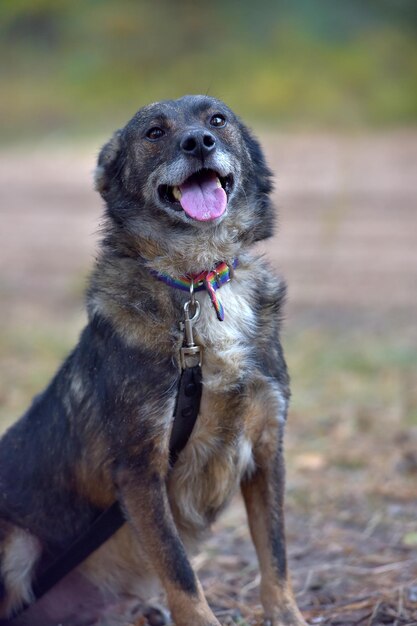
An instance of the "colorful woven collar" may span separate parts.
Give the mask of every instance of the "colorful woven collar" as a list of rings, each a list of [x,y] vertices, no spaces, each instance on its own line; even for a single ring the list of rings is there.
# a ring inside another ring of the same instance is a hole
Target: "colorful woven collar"
[[[219,321],[224,321],[224,308],[216,292],[221,286],[230,281],[233,275],[233,270],[238,266],[238,259],[234,259],[230,266],[225,262],[220,263],[211,271],[204,271],[198,274],[184,276],[177,279],[161,273],[154,273],[157,279],[172,287],[189,292],[192,282],[194,285],[194,292],[207,290]]]

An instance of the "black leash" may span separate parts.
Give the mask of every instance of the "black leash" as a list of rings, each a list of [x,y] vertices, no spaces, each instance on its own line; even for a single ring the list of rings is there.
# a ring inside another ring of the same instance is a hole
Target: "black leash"
[[[110,538],[117,531],[124,525],[126,519],[118,501],[115,501],[108,509],[101,513],[87,530],[51,565],[36,579],[33,585],[34,602],[38,600]],[[170,439],[169,450],[170,466],[174,465],[180,453],[187,443],[191,434],[199,412],[202,392],[202,380],[201,363],[199,357],[198,364],[192,366],[186,365],[182,372],[180,379]],[[26,604],[14,613],[12,619],[17,617],[32,605]]]
[[[202,392],[202,373],[200,364],[183,370],[180,380],[173,423],[170,438],[169,451],[170,465],[173,466],[177,460],[180,453],[187,443],[194,427],[199,412]]]
[[[200,314],[200,305],[194,294],[194,281],[192,277],[189,284],[190,300],[184,304],[184,321],[180,323],[180,329],[184,334],[184,344],[180,351],[180,361],[182,369],[177,396],[169,445],[169,460],[171,469],[177,460],[180,453],[186,445],[194,427],[199,412],[202,392],[202,348],[194,343],[193,326],[198,321]],[[124,514],[117,500],[110,507],[100,514],[88,529],[34,581],[32,589],[34,598],[33,602],[24,605],[13,613],[12,620],[21,614],[50,590],[68,574],[79,565],[120,529],[126,521]],[[218,278],[218,287],[230,280],[230,271],[223,270],[224,276]],[[0,626],[7,626],[11,621],[1,622]],[[194,312],[190,318],[190,308]]]

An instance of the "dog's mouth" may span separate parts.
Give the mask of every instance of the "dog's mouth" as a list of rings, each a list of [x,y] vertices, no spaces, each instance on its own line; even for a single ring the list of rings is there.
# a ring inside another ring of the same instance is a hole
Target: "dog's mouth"
[[[210,221],[219,218],[226,210],[228,199],[233,188],[233,175],[221,176],[215,170],[203,168],[190,176],[180,184],[175,186],[161,185],[158,188],[159,199],[175,210],[179,211],[183,210],[190,218],[200,221]]]

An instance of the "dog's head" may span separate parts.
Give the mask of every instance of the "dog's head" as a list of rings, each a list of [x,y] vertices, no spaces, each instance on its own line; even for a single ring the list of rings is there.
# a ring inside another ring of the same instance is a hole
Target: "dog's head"
[[[96,186],[107,203],[109,217],[131,236],[170,237],[169,229],[194,237],[204,232],[206,236],[214,229],[226,230],[236,241],[251,243],[269,236],[272,232],[273,212],[269,198],[271,187],[271,173],[267,167],[259,144],[235,114],[221,101],[207,96],[186,96],[174,101],[162,101],[142,108],[122,130],[117,131],[100,153],[96,173]]]

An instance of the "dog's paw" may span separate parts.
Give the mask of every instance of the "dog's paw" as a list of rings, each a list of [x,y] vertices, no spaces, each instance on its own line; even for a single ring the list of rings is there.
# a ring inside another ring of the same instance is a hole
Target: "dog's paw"
[[[201,620],[196,618],[191,621],[188,617],[185,621],[183,620],[177,620],[172,623],[170,621],[169,626],[183,626],[222,626],[218,620],[213,616],[213,618],[205,619]]]
[[[261,598],[264,609],[264,619],[263,626],[308,626],[298,608],[291,589],[288,585],[277,585],[271,584],[267,579],[261,587]]]
[[[289,621],[284,621],[280,618],[277,619],[273,618],[272,619],[268,618],[263,621],[263,626],[308,626],[307,622],[305,622],[302,618],[301,622],[300,620],[288,622]]]
[[[263,626],[308,626],[302,617],[301,613],[286,612],[284,613],[280,611],[276,616],[270,617],[266,617],[263,622]]]
[[[146,626],[166,626],[171,623],[169,614],[166,610],[161,607],[157,606],[148,606],[143,612],[143,616],[146,620]]]

